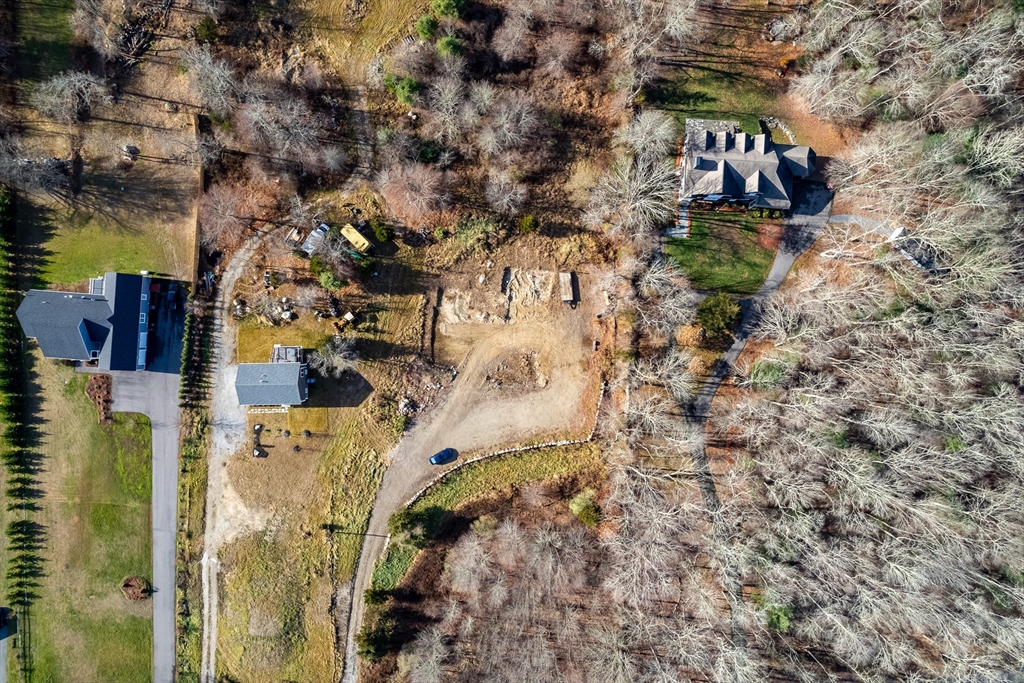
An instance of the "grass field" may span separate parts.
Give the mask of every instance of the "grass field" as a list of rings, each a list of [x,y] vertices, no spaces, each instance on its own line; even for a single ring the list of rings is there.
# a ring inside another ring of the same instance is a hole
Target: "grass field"
[[[602,471],[604,466],[599,447],[592,443],[576,446],[540,449],[483,461],[460,468],[433,487],[409,508],[428,537],[460,506],[477,498],[501,491],[509,491],[526,483],[589,471]],[[396,587],[414,562],[418,550],[411,544],[393,540],[385,556],[375,566],[372,582],[374,589],[390,590]]]
[[[75,0],[38,0],[34,2],[17,2],[18,29],[20,41],[19,52],[19,74],[21,78],[31,81],[42,80],[67,69],[71,64],[71,56],[69,46],[72,36],[70,18],[75,6]]]
[[[38,518],[47,529],[46,571],[33,612],[33,639],[36,683],[75,683],[98,680],[149,681],[152,674],[152,611],[148,601],[130,602],[120,593],[119,582],[131,574],[151,578],[151,435],[148,417],[117,412],[113,425],[99,425],[95,408],[84,392],[86,376],[37,356],[34,364],[42,391],[44,473],[39,478],[46,495]]]
[[[775,250],[766,247],[766,232],[771,224],[763,219],[756,219],[746,214],[737,212],[691,212],[691,236],[686,239],[672,238],[667,240],[665,250],[669,257],[675,260],[688,275],[693,286],[698,289],[721,291],[736,294],[750,294],[756,292],[763,282],[772,265]]]
[[[371,0],[360,6],[364,9],[361,18],[353,22],[348,16],[349,3],[342,0],[305,0],[304,4],[314,21],[314,34],[333,48],[329,52],[339,71],[358,79],[363,79],[365,65],[381,48],[392,40],[403,37],[411,32],[412,24],[421,13],[427,11],[429,3],[419,0]]]

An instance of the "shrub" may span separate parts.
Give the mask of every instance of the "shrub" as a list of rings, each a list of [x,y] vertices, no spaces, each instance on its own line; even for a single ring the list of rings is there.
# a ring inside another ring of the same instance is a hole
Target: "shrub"
[[[697,319],[709,336],[716,336],[726,332],[730,332],[736,321],[740,312],[740,306],[732,297],[724,293],[718,293],[704,299],[697,308]]]
[[[521,218],[519,222],[519,229],[522,234],[527,234],[535,232],[537,230],[539,223],[536,217],[532,215],[526,215]]]
[[[381,617],[373,627],[365,625],[355,637],[358,647],[358,655],[371,662],[376,662],[383,658],[388,652],[394,627],[394,621],[387,617]]]
[[[787,632],[791,625],[793,616],[793,611],[791,607],[785,606],[770,605],[766,609],[766,620],[768,626],[782,633]]]
[[[595,492],[588,488],[574,497],[569,502],[569,507],[571,512],[584,524],[589,527],[597,524],[600,520],[600,509],[593,499]]]
[[[212,17],[206,16],[199,23],[196,28],[196,37],[199,42],[204,43],[208,43],[215,42],[218,37],[218,27],[215,21]]]
[[[391,535],[395,535],[412,530],[416,523],[416,518],[408,507],[403,507],[391,515],[388,521],[388,530]]]
[[[370,220],[370,226],[377,241],[383,243],[391,240],[394,236],[394,232],[392,228],[376,218]]]
[[[319,276],[319,280],[322,287],[329,290],[335,290],[344,286],[344,281],[336,276],[334,273],[329,270],[323,270]]]
[[[414,105],[417,94],[425,87],[422,83],[410,77],[406,77],[395,83],[393,92],[400,103],[410,107]]]
[[[364,591],[364,600],[367,605],[380,605],[385,603],[391,595],[389,590],[371,588]]]
[[[440,241],[446,236],[446,232],[444,227],[438,227],[433,231],[433,235],[436,240]]]
[[[462,54],[462,46],[459,40],[452,36],[445,36],[437,42],[436,47],[439,54],[443,56],[457,56]]]
[[[319,278],[323,272],[327,271],[328,267],[324,262],[322,257],[319,254],[311,256],[309,265],[310,273],[315,277]]]
[[[432,0],[431,4],[431,8],[434,14],[439,17],[455,18],[459,18],[464,8],[464,0]]]
[[[436,33],[438,26],[437,20],[432,16],[428,14],[423,14],[417,21],[415,25],[415,30],[418,36],[423,40],[432,40]]]

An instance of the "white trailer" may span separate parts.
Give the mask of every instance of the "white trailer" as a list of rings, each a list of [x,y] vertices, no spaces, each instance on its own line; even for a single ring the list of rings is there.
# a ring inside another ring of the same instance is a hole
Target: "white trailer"
[[[569,272],[559,272],[559,279],[561,299],[564,303],[572,305],[576,304],[576,299],[573,284],[573,273]]]

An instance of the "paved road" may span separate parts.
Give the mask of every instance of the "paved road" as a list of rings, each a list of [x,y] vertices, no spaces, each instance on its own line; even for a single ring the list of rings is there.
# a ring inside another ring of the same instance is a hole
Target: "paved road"
[[[175,670],[175,575],[179,425],[179,374],[148,372],[113,372],[113,411],[138,412],[147,415],[151,421],[153,458],[152,471],[153,576],[152,574],[154,627],[153,636],[153,683],[173,683]]]

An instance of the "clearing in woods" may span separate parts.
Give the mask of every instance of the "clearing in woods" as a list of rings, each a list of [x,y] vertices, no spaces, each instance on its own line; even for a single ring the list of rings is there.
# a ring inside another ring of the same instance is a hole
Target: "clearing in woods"
[[[799,143],[811,145],[820,156],[831,156],[845,145],[852,131],[826,123],[809,113],[797,99],[786,93],[790,85],[792,68],[784,78],[777,75],[775,70],[789,66],[802,54],[802,49],[788,41],[767,42],[762,37],[765,23],[775,17],[794,10],[781,3],[766,3],[756,0],[714,0],[700,6],[696,21],[703,38],[685,53],[668,55],[663,61],[671,67],[647,89],[648,103],[675,116],[682,131],[685,118],[697,118],[739,121],[743,130],[753,134],[760,133],[759,118],[769,116],[779,117],[792,129]],[[788,143],[783,131],[774,131],[774,139]]]
[[[39,478],[42,497],[35,519],[45,528],[44,573],[33,610],[34,680],[50,683],[92,681],[147,681],[152,675],[152,609],[149,600],[128,601],[119,588],[121,580],[134,574],[150,580],[152,564],[151,523],[151,435],[149,419],[134,413],[114,413],[114,424],[100,426],[96,407],[84,393],[88,376],[60,363],[45,359],[36,350],[29,357],[35,393],[27,408],[37,415],[44,466]]]

